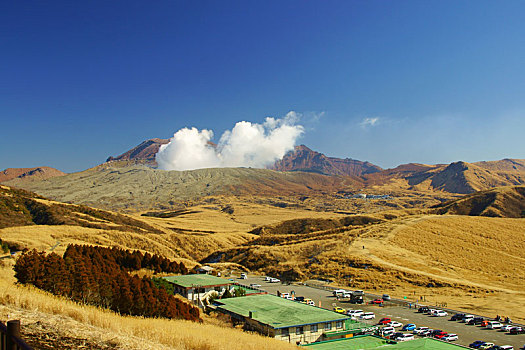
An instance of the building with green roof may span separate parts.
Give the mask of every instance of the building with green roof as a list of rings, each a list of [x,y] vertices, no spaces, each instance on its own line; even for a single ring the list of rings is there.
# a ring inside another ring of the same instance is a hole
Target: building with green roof
[[[465,347],[431,338],[420,338],[408,341],[398,342],[371,335],[364,335],[350,338],[345,338],[314,343],[305,345],[308,350],[359,350],[364,349],[369,350],[373,349],[390,350],[461,350]]]
[[[162,278],[174,286],[175,292],[191,300],[197,300],[203,297],[207,293],[211,291],[216,291],[221,295],[225,290],[230,288],[233,282],[223,278],[205,274],[189,274],[191,275],[172,276],[164,277]]]
[[[244,324],[245,329],[258,332],[265,335],[290,342],[311,343],[322,339],[323,333],[337,330],[344,331],[351,317],[313,306],[267,294],[257,295],[216,300],[217,310],[231,316],[234,321]]]

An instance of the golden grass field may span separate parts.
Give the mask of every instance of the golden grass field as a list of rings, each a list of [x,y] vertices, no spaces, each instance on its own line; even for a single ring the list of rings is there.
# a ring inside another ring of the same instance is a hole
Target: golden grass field
[[[205,317],[203,324],[180,320],[154,319],[146,319],[138,317],[123,316],[91,306],[81,305],[33,288],[16,285],[11,266],[13,262],[9,261],[0,267],[0,319],[21,319],[22,328],[27,328],[29,332],[42,329],[51,337],[54,333],[57,338],[73,338],[85,341],[85,348],[142,349],[161,349],[202,350],[223,349],[227,350],[262,349],[292,349],[297,347],[287,343],[231,327],[226,323],[211,317]]]
[[[347,200],[324,198],[310,198],[300,202],[289,198],[262,199],[255,197],[234,197],[220,196],[199,201],[173,217],[161,218],[134,213],[128,215],[155,228],[155,232],[100,229],[69,225],[35,225],[0,228],[0,239],[24,247],[48,251],[59,242],[54,251],[61,254],[69,243],[104,245],[146,251],[184,262],[190,269],[204,258],[217,251],[225,252],[228,258],[215,266],[222,270],[236,269],[260,273],[288,274],[303,279],[323,276],[336,280],[336,285],[388,293],[394,296],[425,297],[428,302],[446,304],[450,307],[488,316],[504,315],[523,323],[525,306],[525,219],[494,218],[458,215],[434,215],[429,209],[403,209],[433,202],[429,194],[406,194],[401,202],[351,202]],[[64,329],[64,336],[79,335],[103,348],[104,344],[123,349],[239,349],[292,348],[291,345],[231,328],[215,318],[206,317],[203,325],[183,321],[149,320],[133,317],[124,317],[92,307],[79,305],[34,289],[14,285],[13,273],[8,264],[0,269],[0,312],[3,319],[18,317],[35,330],[44,326],[52,330]],[[333,219],[337,221],[348,217],[343,205],[348,205],[348,212],[369,213],[369,217],[377,221],[329,230],[310,230],[301,234],[272,232],[272,228],[292,219]],[[249,231],[262,226],[269,228],[258,234]],[[101,221],[85,214],[85,221]],[[43,204],[54,202],[37,199]],[[276,202],[286,203],[282,208]]]

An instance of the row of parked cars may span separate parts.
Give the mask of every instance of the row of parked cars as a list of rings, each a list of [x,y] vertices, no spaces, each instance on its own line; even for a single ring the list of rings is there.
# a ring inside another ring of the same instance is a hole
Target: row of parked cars
[[[468,345],[470,348],[484,350],[514,350],[513,346],[509,345],[498,346],[494,344],[495,343],[480,341],[478,340]]]
[[[372,312],[365,312],[362,310],[355,310],[349,309],[347,310],[343,308],[337,306],[333,308],[333,311],[338,313],[345,314],[349,316],[353,319],[369,320],[374,319],[375,319],[375,314]]]
[[[482,317],[467,314],[459,313],[452,316],[451,319],[453,321],[459,321],[467,324],[468,325],[478,325],[485,328],[490,329],[496,329],[500,330],[504,332],[508,332],[511,334],[525,334],[525,330],[521,327],[509,324],[504,324],[498,321],[492,320],[488,320]]]
[[[442,310],[429,308],[425,306],[424,307],[420,307],[418,310],[419,313],[423,313],[427,314],[431,316],[442,317],[448,316],[448,314],[446,311]]]
[[[414,336],[417,335],[423,337],[432,337],[446,341],[454,341],[458,340],[457,334],[449,333],[442,330],[435,330],[428,327],[417,327],[414,323],[409,323],[404,325],[397,321],[391,319],[387,317],[380,320],[377,324],[384,326],[380,331],[381,335],[388,338],[399,341],[410,340],[414,339]],[[401,331],[410,331],[413,333],[407,333],[397,332],[395,328],[401,328]]]

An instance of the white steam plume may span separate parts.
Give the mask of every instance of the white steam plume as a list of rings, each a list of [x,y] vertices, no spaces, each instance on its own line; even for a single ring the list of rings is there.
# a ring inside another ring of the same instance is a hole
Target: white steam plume
[[[266,118],[264,123],[260,124],[243,121],[237,123],[232,130],[225,131],[221,137],[216,148],[210,144],[213,134],[211,130],[199,130],[195,128],[183,128],[176,132],[168,144],[161,146],[156,156],[159,169],[168,170],[190,170],[203,168],[226,167],[247,167],[262,168],[282,158],[288,151],[292,150],[298,137],[303,133],[304,129],[301,125],[296,125],[298,114],[291,110],[283,119],[277,119],[270,117]]]

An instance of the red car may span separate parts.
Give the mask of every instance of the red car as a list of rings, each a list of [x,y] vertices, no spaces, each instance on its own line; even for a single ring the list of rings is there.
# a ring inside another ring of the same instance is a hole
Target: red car
[[[442,331],[440,332],[435,334],[434,337],[440,339],[447,335],[448,333],[444,331]]]
[[[383,299],[377,298],[379,299],[375,299],[370,302],[370,304],[381,304],[383,303]]]
[[[385,325],[391,322],[391,318],[382,318],[378,323],[378,324]]]

